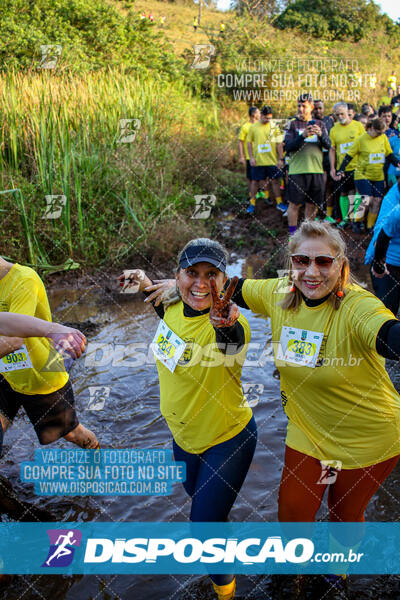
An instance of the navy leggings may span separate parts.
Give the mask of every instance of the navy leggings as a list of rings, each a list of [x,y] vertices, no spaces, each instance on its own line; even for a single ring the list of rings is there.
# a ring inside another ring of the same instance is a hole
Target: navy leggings
[[[257,427],[253,416],[244,429],[233,438],[211,447],[202,454],[193,454],[186,452],[173,441],[174,456],[176,461],[184,461],[186,465],[186,480],[183,484],[186,491],[192,498],[190,518],[192,522],[223,522],[228,520],[228,516],[245,479],[253,457],[257,441]],[[232,581],[234,575],[212,575],[211,579],[218,585],[225,585]]]

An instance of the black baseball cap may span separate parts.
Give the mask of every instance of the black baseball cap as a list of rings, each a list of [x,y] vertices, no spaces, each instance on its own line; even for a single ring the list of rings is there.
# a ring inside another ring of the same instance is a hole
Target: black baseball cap
[[[226,270],[226,260],[224,252],[220,248],[201,244],[190,246],[184,250],[180,259],[179,264],[181,268],[186,268],[201,262],[206,262],[210,263],[224,273]]]

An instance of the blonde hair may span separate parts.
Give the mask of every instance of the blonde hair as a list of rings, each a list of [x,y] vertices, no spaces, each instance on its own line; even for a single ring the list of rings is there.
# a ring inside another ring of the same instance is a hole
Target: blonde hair
[[[294,285],[293,271],[290,256],[295,253],[302,242],[307,239],[314,238],[322,238],[331,247],[338,259],[343,261],[337,283],[331,293],[329,300],[335,309],[340,308],[341,299],[335,294],[339,289],[346,295],[348,286],[356,282],[350,271],[350,266],[349,261],[346,255],[346,244],[341,234],[338,230],[328,223],[305,220],[290,239],[287,248],[287,267],[290,287]],[[299,289],[295,286],[294,292],[290,291],[286,293],[284,298],[280,304],[283,309],[290,309],[297,310],[302,302],[302,295]]]

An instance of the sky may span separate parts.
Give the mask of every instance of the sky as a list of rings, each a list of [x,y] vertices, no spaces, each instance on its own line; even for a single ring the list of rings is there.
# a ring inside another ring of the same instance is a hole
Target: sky
[[[381,7],[382,11],[388,14],[392,18],[396,21],[396,20],[400,18],[400,7],[399,0],[375,0],[376,3]],[[217,0],[217,5],[220,10],[228,10],[230,5],[230,0]]]

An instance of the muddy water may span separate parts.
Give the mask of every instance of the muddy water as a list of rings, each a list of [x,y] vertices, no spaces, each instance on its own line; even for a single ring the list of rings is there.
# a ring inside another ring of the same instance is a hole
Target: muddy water
[[[93,327],[86,356],[74,364],[71,374],[80,420],[97,434],[103,448],[171,448],[171,436],[159,412],[159,391],[157,373],[153,360],[134,361],[123,356],[124,345],[137,343],[150,344],[159,320],[151,307],[144,304],[141,297],[108,293],[93,287],[83,291],[55,291],[49,295],[55,320],[63,322],[90,322]],[[277,517],[277,495],[283,458],[286,419],[281,407],[278,380],[273,376],[274,366],[270,360],[262,360],[263,350],[269,337],[269,322],[244,310],[251,327],[253,346],[247,357],[252,364],[244,366],[242,383],[256,385],[251,398],[259,432],[258,447],[246,481],[231,513],[233,521],[275,521]],[[49,511],[48,521],[179,521],[188,519],[189,501],[181,485],[175,484],[172,496],[152,497],[51,498],[34,496],[33,487],[19,482],[19,463],[24,460],[32,460],[37,441],[31,426],[23,414],[19,414],[5,438],[2,472],[10,481],[19,499]],[[44,598],[79,600],[119,598],[123,600],[172,599],[214,599],[207,578],[161,575],[157,576],[134,576],[16,577],[10,586],[0,595],[1,599]],[[367,513],[367,520],[397,520],[400,513],[398,485],[399,472],[396,471],[370,504]],[[289,582],[280,586],[280,593],[273,590],[271,578],[240,576],[238,582],[238,593],[240,598],[292,598]],[[358,577],[351,583],[357,598],[379,598],[392,597],[398,583],[395,577],[377,578]],[[229,270],[229,274],[251,277],[260,276],[263,262],[255,256],[245,262],[239,259]],[[110,388],[110,394],[102,410],[88,410],[91,385]],[[94,351],[99,343],[106,349],[102,356]],[[324,504],[318,517],[326,520],[327,510]],[[55,447],[71,447],[62,440]]]

